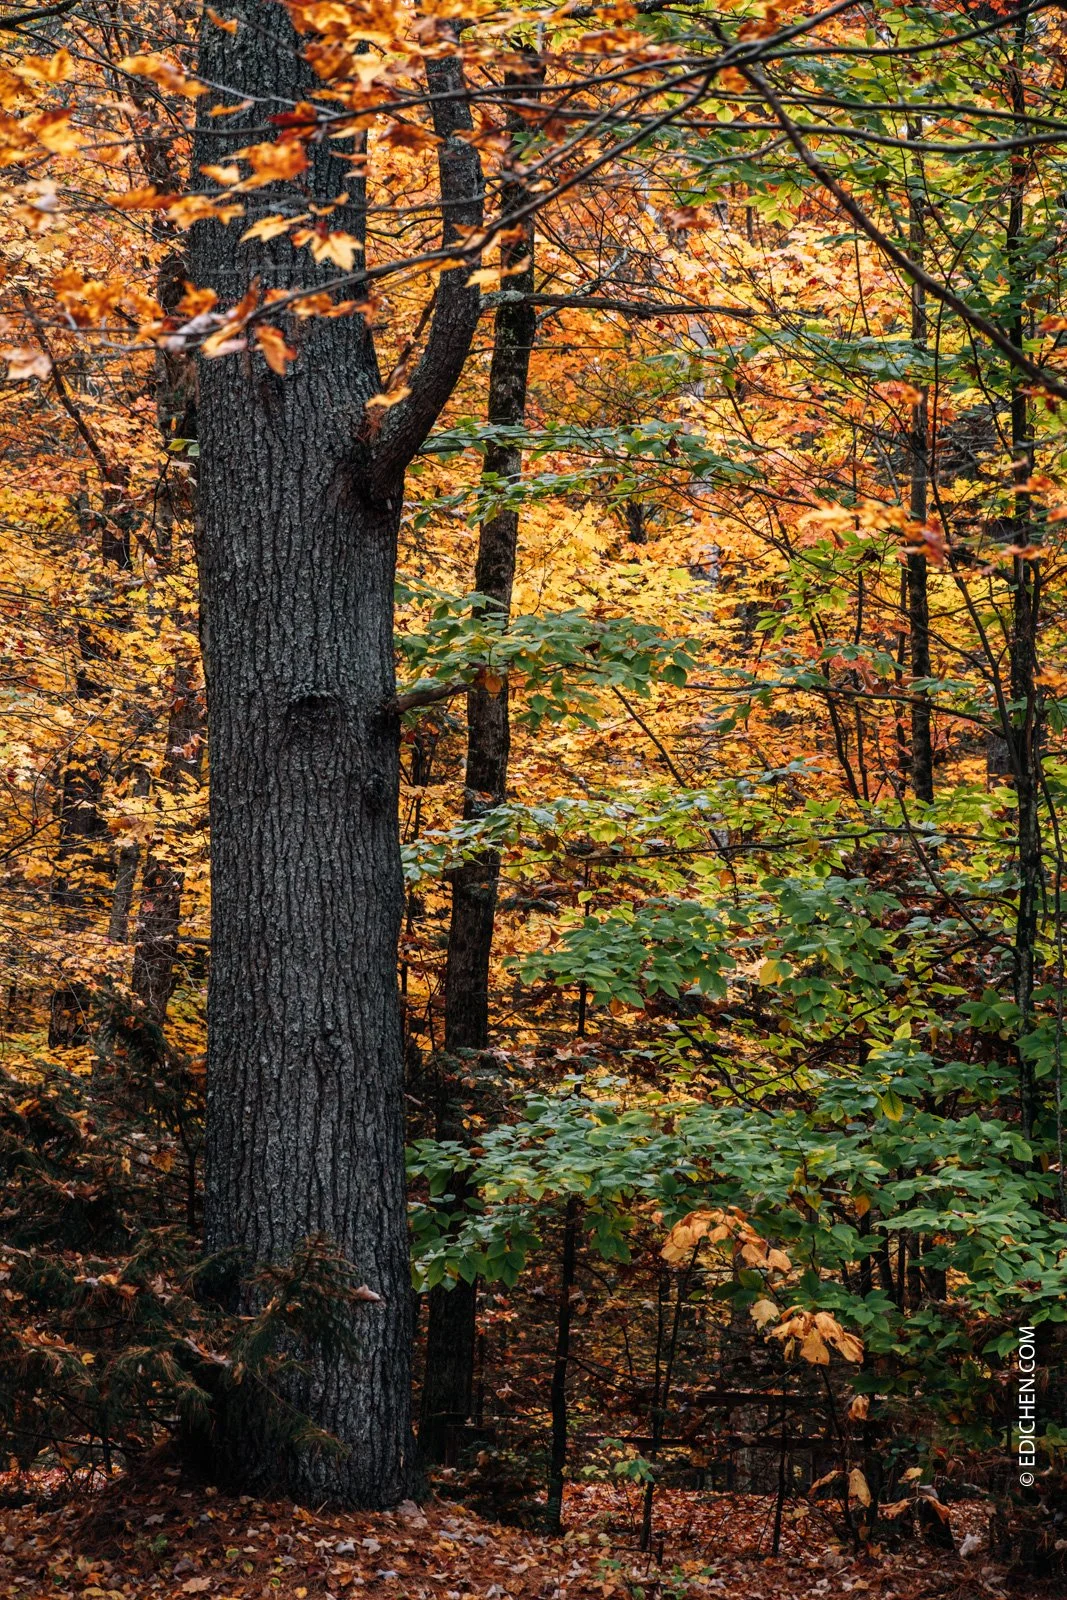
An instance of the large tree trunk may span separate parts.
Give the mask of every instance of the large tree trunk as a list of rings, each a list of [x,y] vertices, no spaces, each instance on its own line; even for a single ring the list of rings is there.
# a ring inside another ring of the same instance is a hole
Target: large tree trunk
[[[487,1049],[489,1042],[489,978],[501,853],[490,849],[480,853],[452,873],[452,906],[445,979],[445,1056]],[[452,1287],[438,1286],[430,1291],[424,1376],[420,1408],[419,1445],[424,1463],[454,1460],[458,1431],[471,1415],[475,1359],[477,1284],[459,1280]],[[496,692],[477,686],[467,696],[467,748],[463,815],[468,820],[483,816],[506,800],[510,734],[507,684]],[[531,299],[504,300],[496,309],[488,402],[489,424],[514,427],[524,420],[530,355],[536,334],[536,312]],[[505,508],[481,523],[474,587],[506,620],[510,611],[519,526],[519,511]],[[504,268],[526,267],[503,279],[504,288],[532,297],[534,230],[531,224],[501,250]],[[445,1067],[437,1118],[438,1138],[464,1140],[464,1086]],[[522,452],[514,441],[489,441],[484,470],[501,482],[519,478]],[[526,194],[521,182],[513,181],[505,189],[505,209],[519,205]],[[532,78],[540,82],[539,69],[533,62],[531,74],[504,80],[529,92]],[[524,125],[515,116],[509,120],[514,134]]]
[[[372,337],[358,315],[308,323],[298,358],[282,377],[255,354],[202,361],[198,412],[202,630],[209,706],[212,864],[212,961],[209,987],[205,1229],[208,1251],[235,1247],[249,1264],[284,1262],[307,1235],[332,1239],[382,1301],[358,1307],[358,1354],[319,1354],[287,1398],[345,1446],[344,1453],[312,1456],[291,1447],[266,1460],[248,1408],[227,1414],[219,1444],[219,1467],[244,1485],[280,1478],[296,1496],[369,1507],[393,1504],[410,1490],[410,1289],[404,1172],[403,1079],[396,959],[402,900],[398,826],[399,769],[392,624],[396,545],[405,467],[458,378],[480,310],[467,266],[441,275],[433,324],[408,398],[372,428],[364,403],[381,388]],[[317,89],[284,8],[264,2],[234,37],[208,23],[201,38],[200,74],[243,95],[309,101]],[[257,277],[264,287],[322,287],[332,273],[284,239],[240,243],[240,229],[206,223],[194,230],[194,276],[231,306]],[[450,135],[472,126],[458,62],[449,56],[429,66],[448,243],[481,220],[480,166],[473,146]],[[333,200],[345,188],[353,198],[331,214],[331,227],[363,236],[363,192],[337,140],[310,146],[311,167],[301,180],[254,191],[246,217]],[[196,163],[221,162],[262,121],[262,99],[225,128],[203,116]]]

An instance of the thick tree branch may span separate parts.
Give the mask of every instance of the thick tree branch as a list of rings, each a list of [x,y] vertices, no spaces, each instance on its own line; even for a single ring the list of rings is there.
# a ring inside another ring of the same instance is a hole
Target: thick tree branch
[[[463,679],[441,684],[432,684],[397,695],[394,699],[386,704],[384,708],[387,713],[397,715],[447,700],[467,691],[471,688],[471,684]]]
[[[25,26],[67,13],[77,4],[77,0],[61,0],[57,4],[43,8],[18,12],[6,17],[0,15],[0,31],[15,31]]]
[[[424,352],[410,380],[411,395],[386,412],[372,450],[372,479],[376,492],[388,492],[422,444],[459,378],[481,315],[481,288],[468,283],[477,259],[468,242],[468,263],[441,273],[436,294],[436,304]],[[443,224],[442,243],[444,248],[465,242],[482,226],[484,184],[480,154],[473,142],[462,136],[474,130],[469,101],[459,93],[465,88],[463,64],[457,53],[425,63],[434,127],[439,138],[438,165]]]
[[[752,308],[714,304],[686,303],[671,304],[634,301],[597,296],[540,294],[536,293],[524,297],[535,306],[597,310],[642,318],[705,315],[720,315],[744,321],[751,321],[758,314]]]

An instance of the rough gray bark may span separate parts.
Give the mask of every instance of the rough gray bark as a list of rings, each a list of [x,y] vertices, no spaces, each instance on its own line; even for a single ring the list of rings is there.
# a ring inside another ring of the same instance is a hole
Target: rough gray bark
[[[399,777],[392,620],[396,541],[406,467],[458,379],[479,314],[479,295],[462,267],[441,276],[433,322],[408,400],[387,412],[380,429],[369,424],[364,402],[381,388],[373,340],[360,317],[313,321],[305,330],[299,359],[280,377],[255,354],[201,362],[198,414],[202,618],[210,729],[212,866],[212,965],[209,989],[205,1231],[208,1251],[235,1246],[249,1263],[281,1261],[310,1233],[332,1239],[384,1302],[359,1308],[359,1355],[319,1357],[289,1397],[345,1446],[345,1454],[262,1460],[254,1419],[233,1413],[220,1441],[219,1467],[240,1482],[283,1479],[296,1496],[369,1507],[393,1504],[410,1490],[410,1290],[403,1151],[403,1087],[396,962],[402,895],[397,812]],[[267,103],[313,99],[316,87],[284,8],[262,0],[234,37],[208,23],[201,38],[200,75],[258,100],[255,110],[227,120],[202,118],[196,164],[222,161],[262,121]],[[264,287],[319,287],[330,275],[285,239],[241,244],[240,229],[205,223],[193,239],[194,277],[232,305],[257,276]],[[458,61],[446,57],[427,68],[431,89],[455,94],[435,105],[446,243],[481,220],[481,175],[477,152],[453,133],[472,127]],[[263,214],[351,195],[330,224],[360,238],[364,231],[364,194],[338,140],[310,146],[313,165],[300,179],[253,192]]]
[[[501,853],[486,849],[452,873],[452,906],[445,979],[445,1055],[487,1049],[489,1042],[489,978]],[[457,1432],[471,1415],[475,1358],[477,1284],[460,1281],[450,1288],[439,1286],[430,1292],[424,1377],[420,1407],[419,1446],[425,1463],[454,1460]],[[503,279],[504,286],[524,297],[500,302],[495,314],[487,416],[490,425],[513,426],[524,421],[530,357],[537,326],[533,295],[534,229],[527,223],[520,236],[502,246],[501,263],[505,269],[524,268]],[[510,736],[507,684],[495,692],[476,686],[467,695],[467,748],[463,815],[468,820],[483,816],[506,800]],[[506,620],[510,612],[519,527],[519,511],[505,508],[481,523],[474,587]],[[464,1140],[462,1087],[446,1074],[437,1119],[438,1138]],[[502,482],[519,478],[522,452],[514,442],[489,442],[484,471]],[[503,209],[516,209],[527,194],[517,173],[504,185]],[[527,93],[541,78],[540,64],[533,60],[530,73],[504,79]],[[520,133],[524,124],[515,113],[508,119],[513,136]]]

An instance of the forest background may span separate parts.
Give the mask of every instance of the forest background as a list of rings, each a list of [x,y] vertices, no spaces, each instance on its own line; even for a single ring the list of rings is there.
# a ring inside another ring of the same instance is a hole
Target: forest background
[[[556,9],[271,2],[239,10],[85,1],[0,16],[5,479],[0,489],[2,972],[0,1410],[16,1494],[41,1473],[73,1485],[154,1472],[169,1449],[226,1486],[365,1507],[406,1503],[427,1470],[440,1491],[558,1530],[570,1482],[631,1486],[641,1550],[652,1550],[662,1485],[767,1495],[774,1546],[818,1511],[844,1549],[879,1549],[912,1523],[941,1538],[954,1496],[990,1499],[992,1548],[1029,1571],[1063,1571],[1065,1232],[1063,1150],[1064,461],[1065,24],[1058,6],[658,4]],[[1034,1351],[1036,1432],[1019,1397],[1019,1342]],[[410,1441],[410,1351],[414,1353],[419,1466]]]

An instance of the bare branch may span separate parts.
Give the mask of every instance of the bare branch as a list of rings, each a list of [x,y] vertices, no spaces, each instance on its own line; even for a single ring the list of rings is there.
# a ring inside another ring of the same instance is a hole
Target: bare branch
[[[19,12],[9,16],[0,16],[0,31],[15,31],[23,27],[64,14],[72,10],[79,0],[60,0],[57,4],[43,8]]]
[[[387,712],[394,715],[398,715],[452,698],[471,689],[471,684],[461,679],[442,684],[433,684],[398,695],[384,707]]]
[[[683,303],[672,304],[632,301],[597,296],[537,294],[524,297],[537,306],[596,310],[643,318],[703,315],[720,315],[744,321],[753,320],[757,314],[753,308],[715,304]]]

